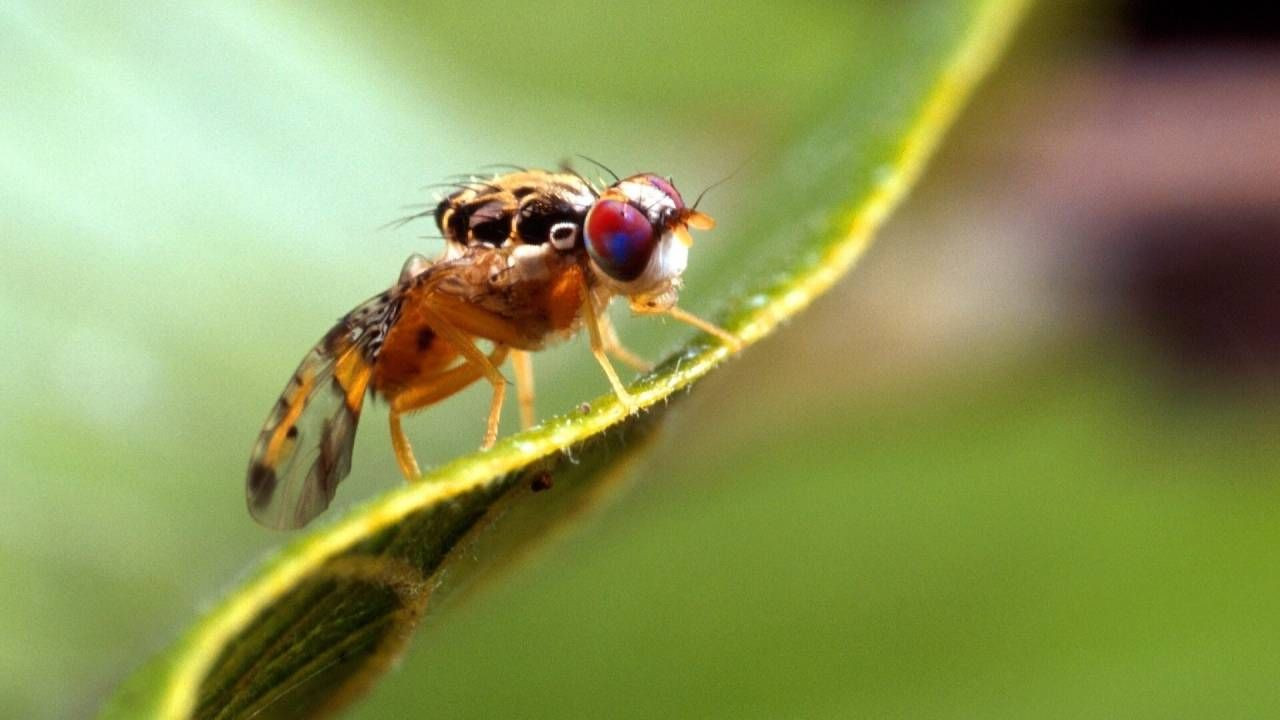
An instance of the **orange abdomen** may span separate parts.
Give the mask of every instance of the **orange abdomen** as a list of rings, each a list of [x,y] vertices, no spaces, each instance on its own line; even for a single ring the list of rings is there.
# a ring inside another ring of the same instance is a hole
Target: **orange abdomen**
[[[437,375],[455,363],[459,355],[455,348],[431,329],[419,313],[415,313],[412,304],[406,303],[403,307],[401,316],[388,333],[375,364],[372,385],[374,391],[391,398],[405,388],[418,384]]]

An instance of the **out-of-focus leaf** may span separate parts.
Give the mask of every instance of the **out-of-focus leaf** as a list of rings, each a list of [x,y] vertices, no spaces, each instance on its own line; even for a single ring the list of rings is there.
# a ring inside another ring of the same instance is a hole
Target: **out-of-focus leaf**
[[[696,337],[631,387],[646,412],[630,417],[610,395],[502,441],[490,451],[463,457],[428,474],[421,483],[388,494],[289,546],[201,620],[178,645],[128,681],[104,708],[106,717],[292,717],[330,713],[364,692],[398,655],[425,614],[495,565],[510,561],[557,524],[607,491],[658,424],[672,399],[728,357],[728,351],[708,337]],[[1024,6],[1020,0],[952,0],[925,4],[906,3],[878,14],[884,23],[908,24],[914,42],[898,47],[880,47],[873,74],[840,89],[820,119],[783,152],[759,160],[756,206],[742,247],[755,248],[752,257],[736,257],[744,277],[717,319],[749,344],[760,340],[826,290],[850,268],[916,179],[964,101],[1004,45]],[[840,75],[815,80],[837,89]],[[849,38],[850,52],[858,52],[857,38]]]

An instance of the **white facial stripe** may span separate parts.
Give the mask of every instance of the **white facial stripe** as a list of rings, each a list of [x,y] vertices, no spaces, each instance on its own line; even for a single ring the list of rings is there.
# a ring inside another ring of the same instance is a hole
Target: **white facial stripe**
[[[675,209],[675,203],[667,194],[657,187],[649,184],[629,181],[625,181],[618,185],[619,189],[634,203],[640,207],[648,210],[649,218],[654,221],[659,217],[662,210],[668,208]]]

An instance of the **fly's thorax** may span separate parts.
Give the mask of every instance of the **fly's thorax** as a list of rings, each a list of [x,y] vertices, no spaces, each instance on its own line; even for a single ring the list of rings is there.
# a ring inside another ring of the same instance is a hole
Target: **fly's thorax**
[[[563,274],[582,265],[586,254],[579,249],[575,251],[568,251],[560,249],[551,244],[542,245],[519,245],[499,250],[505,258],[505,269],[492,279],[494,283],[500,285],[533,285],[554,282]]]
[[[414,278],[410,283],[424,286],[432,295],[452,298],[516,322],[529,338],[536,338],[561,325],[556,319],[566,312],[576,313],[581,303],[580,290],[584,284],[583,252],[562,252],[549,245],[532,246],[517,244],[505,247],[476,246],[463,249],[459,257],[437,262],[425,273]]]
[[[439,201],[434,213],[437,226],[449,245],[456,249],[481,245],[492,247],[509,247],[517,245],[552,245],[563,252],[581,245],[581,224],[596,197],[596,191],[584,180],[574,174],[537,171],[520,171],[462,183],[457,190]]]

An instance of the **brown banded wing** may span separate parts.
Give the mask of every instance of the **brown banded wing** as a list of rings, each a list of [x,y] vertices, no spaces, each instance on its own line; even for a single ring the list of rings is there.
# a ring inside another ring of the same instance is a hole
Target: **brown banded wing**
[[[349,473],[357,423],[379,349],[389,327],[394,323],[400,304],[391,291],[367,301],[345,316],[303,359],[264,424],[252,452],[246,480],[246,501],[251,515],[263,525],[278,529],[300,528],[329,506],[339,482]]]

